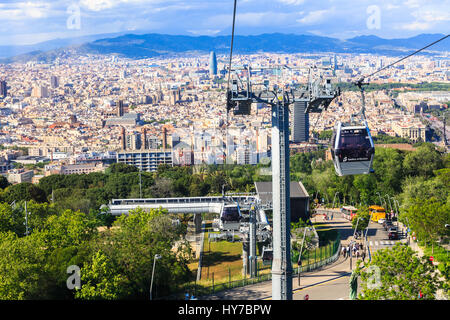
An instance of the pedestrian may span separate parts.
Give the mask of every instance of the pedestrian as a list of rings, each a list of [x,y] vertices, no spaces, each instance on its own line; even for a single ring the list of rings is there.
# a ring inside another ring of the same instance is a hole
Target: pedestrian
[[[364,262],[365,261],[366,253],[364,250],[362,253],[362,261]]]
[[[346,257],[346,253],[345,255],[346,251],[346,248],[343,246],[341,250],[341,253],[344,258]]]
[[[349,257],[351,253],[350,250],[350,245],[348,245],[346,249],[346,253],[347,257]]]

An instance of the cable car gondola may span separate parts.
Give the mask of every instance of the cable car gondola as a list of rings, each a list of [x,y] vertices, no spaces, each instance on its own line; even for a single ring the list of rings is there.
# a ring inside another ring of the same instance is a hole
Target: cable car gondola
[[[273,249],[272,247],[268,247],[264,246],[262,251],[261,258],[263,265],[269,265],[272,263],[273,259]]]
[[[449,37],[450,35],[445,36],[422,48],[366,76],[364,76],[354,83],[360,89],[362,100],[362,107],[360,113],[363,122],[359,123],[343,124],[339,122],[335,127],[331,143],[331,152],[336,172],[339,176],[359,174],[366,174],[373,172],[372,165],[375,150],[373,140],[371,136],[369,128],[365,119],[365,102],[363,86],[369,83],[363,83],[364,79],[368,78],[406,59],[431,46]]]
[[[362,100],[362,108],[358,114],[352,115],[350,123],[344,123],[338,122],[335,127],[331,142],[331,153],[337,175],[340,176],[362,174],[368,174],[373,172],[372,165],[375,152],[374,144],[370,132],[365,116],[365,101],[364,92],[362,88],[363,83],[360,81],[355,84],[360,88]],[[361,122],[354,121],[352,117],[361,115]]]
[[[240,222],[242,218],[242,217],[239,206],[236,204],[230,204],[228,205],[223,205],[220,216],[220,229],[223,230],[234,230],[236,231],[240,229]]]
[[[373,141],[366,121],[364,121],[362,125],[345,124],[340,122],[336,125],[332,140],[331,151],[332,156],[336,172],[338,176],[361,174],[367,174],[373,171],[372,166],[375,150]]]

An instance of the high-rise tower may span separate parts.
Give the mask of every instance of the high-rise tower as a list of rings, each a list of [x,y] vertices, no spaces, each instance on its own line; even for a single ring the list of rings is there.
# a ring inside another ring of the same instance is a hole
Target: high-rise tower
[[[7,95],[7,82],[5,81],[0,81],[0,96],[2,97],[6,97]]]
[[[217,62],[216,55],[214,51],[213,50],[210,54],[209,63],[210,76],[217,75]]]
[[[59,87],[59,78],[56,76],[51,76],[50,82],[51,84],[51,88],[54,89]]]
[[[305,113],[307,105],[307,101],[299,101],[294,103],[293,122],[292,127],[292,131],[293,135],[292,140],[295,143],[309,141],[309,113]]]
[[[116,103],[116,109],[117,115],[118,117],[122,117],[124,114],[124,107],[123,100],[118,100]]]

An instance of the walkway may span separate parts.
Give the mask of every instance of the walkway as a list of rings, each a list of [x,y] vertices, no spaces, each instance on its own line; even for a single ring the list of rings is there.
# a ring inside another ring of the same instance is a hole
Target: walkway
[[[304,289],[322,284],[346,277],[347,281],[351,273],[350,266],[350,258],[346,258],[340,257],[335,263],[310,272],[305,272],[301,274],[300,283],[300,287],[298,284],[298,279],[296,275],[293,275],[292,284],[294,296],[300,291],[304,292]],[[201,300],[254,300],[271,299],[272,293],[272,281],[266,281],[257,284],[225,290],[212,295],[198,298]],[[334,216],[333,220],[320,221],[322,216],[317,216],[313,221],[317,221],[316,228],[334,228],[339,230],[343,244],[349,242],[353,234],[349,220]],[[334,299],[338,299],[348,295],[339,290],[336,294]],[[352,263],[354,268],[356,262],[356,258],[352,258]]]

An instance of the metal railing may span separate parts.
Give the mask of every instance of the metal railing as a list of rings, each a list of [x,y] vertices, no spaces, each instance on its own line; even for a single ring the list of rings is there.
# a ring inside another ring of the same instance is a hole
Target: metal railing
[[[228,290],[233,288],[242,287],[270,280],[272,279],[271,266],[263,266],[259,265],[257,269],[257,276],[252,278],[245,274],[241,279],[232,280],[230,269],[229,272],[228,280],[220,279],[218,283],[212,272],[211,285],[206,286],[198,283],[197,280],[194,282],[186,283],[181,290],[169,296],[159,298],[159,300],[184,300],[186,292],[196,297],[199,296],[208,296],[224,290]],[[302,258],[305,263],[300,267],[300,273],[309,272],[333,263],[340,257],[341,244],[339,235],[332,243],[308,252],[306,256],[304,254]],[[293,268],[293,276],[298,275],[298,268]]]

